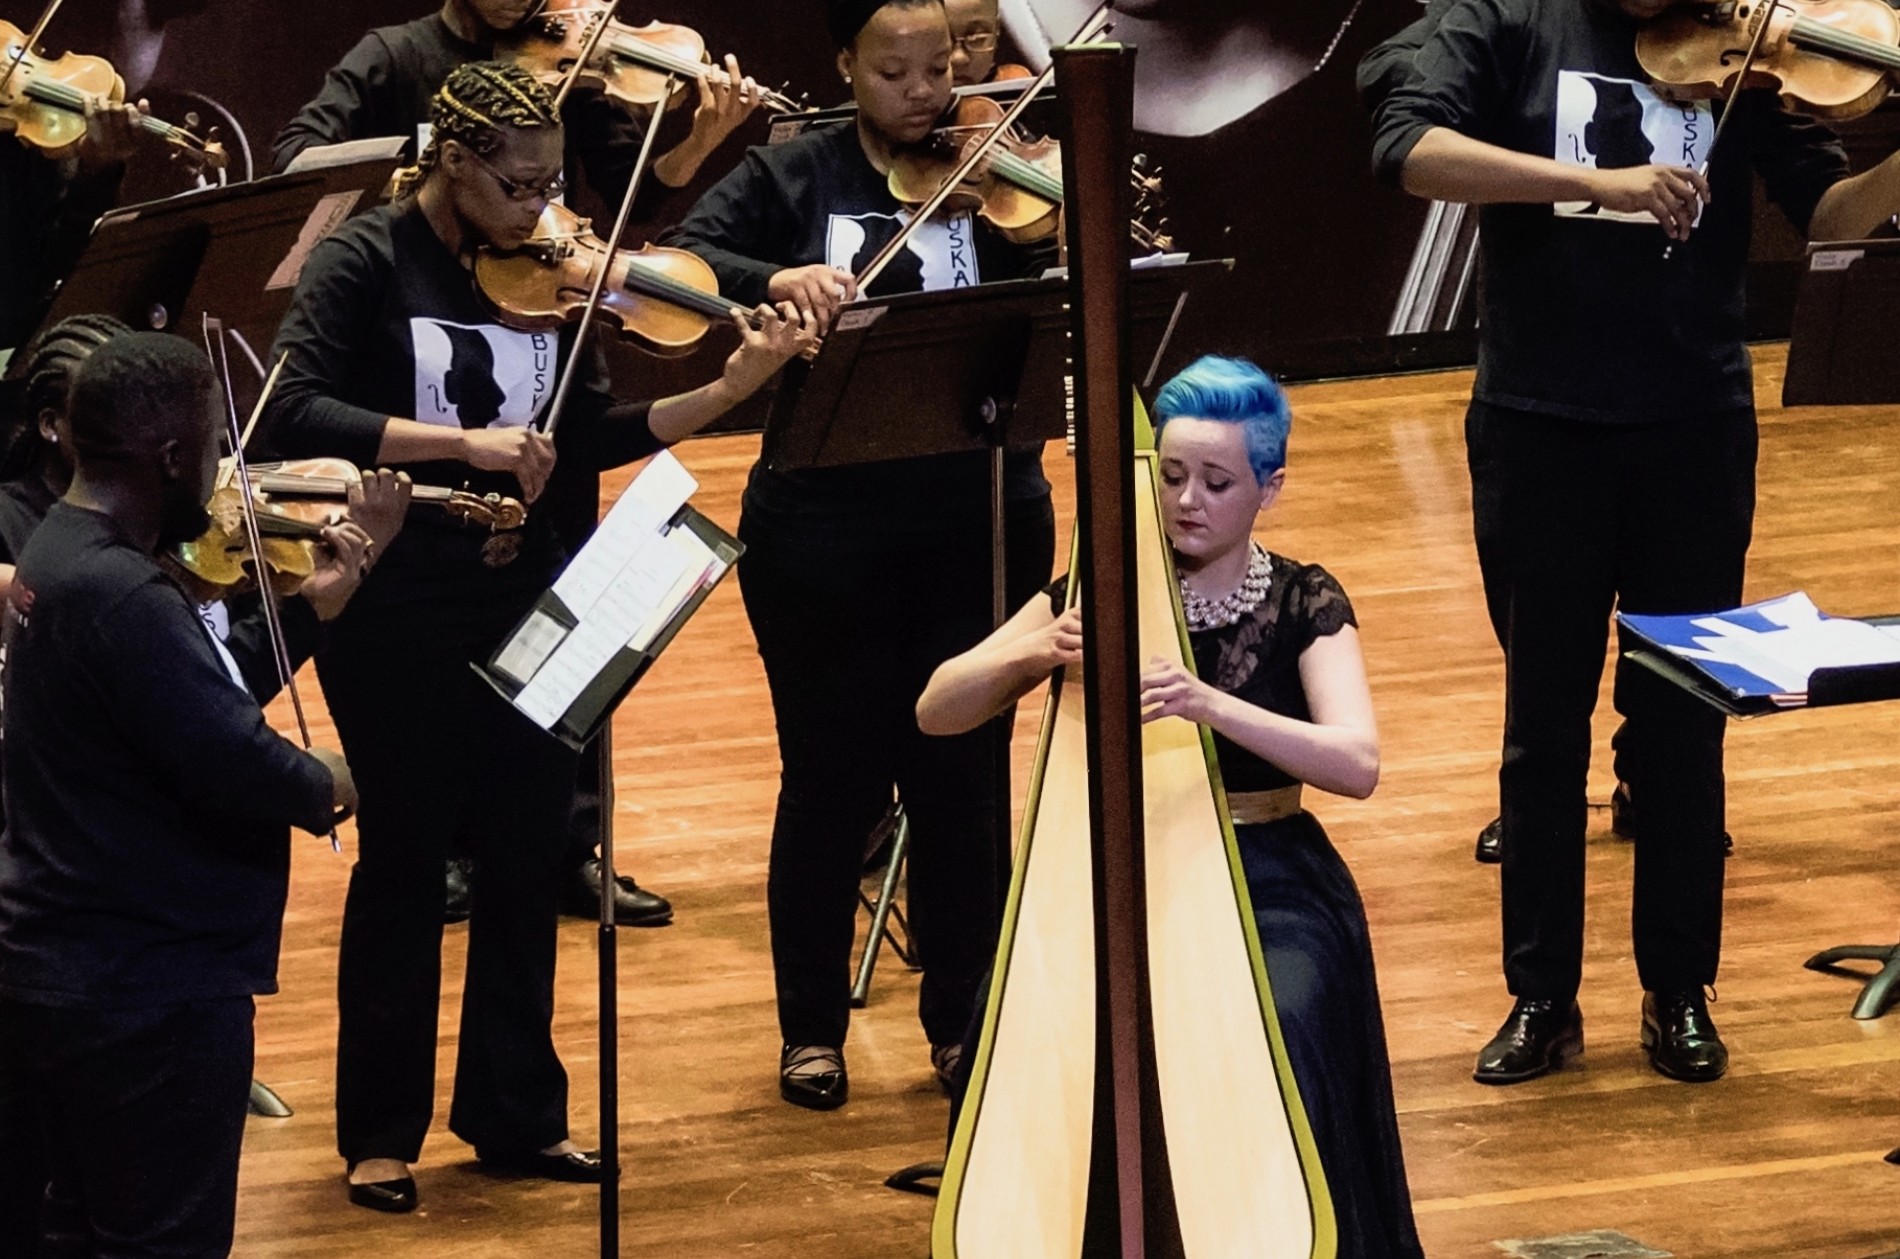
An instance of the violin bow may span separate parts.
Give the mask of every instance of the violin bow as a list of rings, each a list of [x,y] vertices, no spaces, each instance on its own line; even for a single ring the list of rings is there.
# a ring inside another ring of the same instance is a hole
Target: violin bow
[[[583,50],[563,77],[561,84],[555,95],[554,102],[557,112],[561,109],[583,70],[591,63],[610,26],[615,7],[610,4],[595,17],[593,26],[586,39]],[[673,81],[670,77],[667,87],[669,95],[673,89]],[[657,109],[652,122],[657,123],[659,115]],[[537,14],[542,6],[536,5]]]
[[[1054,62],[1052,58],[1050,64],[1025,86],[1016,100],[983,138],[970,148],[956,167],[930,196],[915,209],[910,218],[861,271],[855,280],[860,295],[876,280],[907,244],[912,235],[932,216],[1001,139],[1054,76]],[[1078,43],[1098,38],[1108,30],[1111,0],[1103,0],[1067,42]]]
[[[654,106],[631,177],[617,213],[612,233],[606,240],[607,253],[594,278],[571,348],[540,431],[551,439],[560,420],[587,343],[587,337],[601,302],[608,273],[611,269],[612,254],[629,220],[632,207],[649,166],[651,155],[677,76],[668,75],[666,92]]]
[[[306,753],[314,748],[307,719],[295,681],[294,672],[282,620],[281,609],[266,566],[254,486],[251,481],[244,447],[269,401],[288,358],[288,350],[281,354],[266,380],[247,423],[240,426],[231,385],[228,354],[223,323],[207,314],[202,321],[207,353],[219,367],[225,394],[228,432],[233,448],[231,473],[236,479],[248,543],[256,572],[256,579],[279,680],[289,696],[301,742]],[[340,854],[343,846],[334,824],[328,833],[333,851]],[[217,350],[213,353],[214,332]]]
[[[1722,113],[1697,172],[1706,180],[1717,147],[1734,114],[1734,108],[1750,71],[1758,58],[1767,33],[1781,0],[1757,0],[1756,11],[1759,15],[1759,22],[1725,99]],[[1665,248],[1663,256],[1666,261],[1673,257],[1677,242],[1672,241]]]
[[[48,0],[47,6],[24,42],[19,55],[10,59],[5,74],[0,76],[0,91],[4,90],[23,61],[39,46],[45,32],[60,8],[64,0]]]

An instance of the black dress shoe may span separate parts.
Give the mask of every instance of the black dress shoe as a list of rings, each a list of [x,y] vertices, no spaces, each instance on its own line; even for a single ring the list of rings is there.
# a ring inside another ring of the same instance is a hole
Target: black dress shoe
[[[630,876],[616,874],[615,878],[614,903],[615,923],[622,926],[665,926],[673,919],[673,908],[666,898],[638,886]],[[563,895],[562,911],[569,916],[598,921],[600,911],[601,861],[592,857],[578,866],[570,877]]]
[[[1501,817],[1495,817],[1480,831],[1476,844],[1474,857],[1477,862],[1487,864],[1501,864],[1503,853],[1502,849],[1503,843]]]
[[[1642,1007],[1641,1042],[1656,1072],[1683,1082],[1698,1083],[1718,1080],[1728,1069],[1728,1052],[1710,1016],[1705,997],[1699,989],[1667,993],[1645,993]]]
[[[485,1149],[477,1147],[476,1157],[485,1172],[502,1176],[532,1178],[572,1183],[597,1184],[603,1180],[604,1172],[603,1163],[598,1150],[552,1154],[539,1150],[518,1151]]]
[[[415,1182],[412,1177],[406,1176],[393,1180],[360,1184],[348,1183],[348,1197],[351,1204],[386,1213],[409,1213],[417,1208],[419,1199]]]
[[[451,925],[466,921],[470,915],[470,901],[473,860],[468,857],[450,857],[445,866],[446,898],[444,912],[444,922]]]
[[[788,1102],[808,1109],[826,1111],[840,1108],[848,1099],[848,1077],[841,1049],[824,1046],[787,1046],[782,1047],[779,1080],[781,1097]]]
[[[1472,1078],[1481,1084],[1507,1084],[1533,1079],[1560,1067],[1564,1062],[1581,1054],[1584,1045],[1581,1012],[1575,1001],[1561,1002],[1520,998],[1495,1036],[1479,1054]]]

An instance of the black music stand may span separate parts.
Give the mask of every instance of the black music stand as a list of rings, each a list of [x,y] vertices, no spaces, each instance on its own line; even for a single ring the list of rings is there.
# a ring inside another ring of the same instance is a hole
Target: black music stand
[[[375,207],[395,165],[385,158],[228,186],[115,210],[100,218],[72,274],[59,288],[39,331],[75,314],[110,314],[138,330],[172,331],[195,339],[207,314],[239,333],[254,363],[269,347],[284,316],[309,249],[353,214]],[[242,412],[255,398],[236,400]],[[15,372],[25,365],[16,355]]]
[[[814,362],[788,367],[767,421],[761,459],[774,472],[824,468],[935,455],[989,452],[992,624],[1007,619],[1005,451],[1034,450],[1071,432],[1068,372],[1071,286],[1066,276],[1042,278],[860,300],[841,311]],[[1129,277],[1135,361],[1159,360],[1196,282],[1233,264],[1222,260],[1138,268]],[[907,852],[907,843],[895,845],[872,911],[873,927],[852,996],[854,1007],[867,1002],[870,972]],[[999,853],[1009,851],[1010,813],[1007,796],[1007,728],[1000,717],[994,724]]]

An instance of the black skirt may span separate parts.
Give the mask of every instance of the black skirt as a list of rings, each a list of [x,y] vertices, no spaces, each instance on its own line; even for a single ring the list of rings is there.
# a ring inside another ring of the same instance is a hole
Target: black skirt
[[[1338,1259],[1422,1259],[1403,1161],[1384,1032],[1365,911],[1352,877],[1315,817],[1304,812],[1273,822],[1235,828],[1279,1021],[1326,1177],[1338,1226]]]

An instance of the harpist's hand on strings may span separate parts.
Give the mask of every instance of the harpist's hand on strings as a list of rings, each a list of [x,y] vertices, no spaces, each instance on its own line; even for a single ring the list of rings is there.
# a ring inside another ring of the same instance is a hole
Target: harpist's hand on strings
[[[1179,717],[1202,724],[1209,724],[1214,705],[1222,694],[1195,677],[1181,662],[1152,657],[1142,673],[1140,699],[1144,724],[1165,717]]]
[[[742,341],[725,362],[722,378],[735,403],[751,395],[794,356],[802,353],[818,340],[816,320],[804,316],[787,300],[776,307],[761,304],[753,313],[760,323],[756,329],[744,317],[734,314],[733,319]]]
[[[1038,678],[1045,676],[1060,667],[1080,664],[1083,656],[1083,631],[1080,607],[1071,607],[1047,626],[1018,640],[1026,675]]]
[[[789,302],[805,317],[815,317],[819,336],[825,335],[843,304],[857,297],[856,278],[846,272],[821,264],[811,265],[779,271],[768,280],[768,296],[772,302]]]
[[[512,472],[522,488],[524,503],[532,504],[540,496],[555,465],[555,450],[552,440],[540,432],[524,428],[488,428],[467,430],[463,435],[465,462],[480,470]]]

